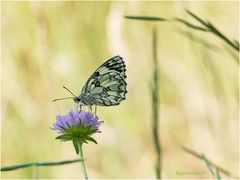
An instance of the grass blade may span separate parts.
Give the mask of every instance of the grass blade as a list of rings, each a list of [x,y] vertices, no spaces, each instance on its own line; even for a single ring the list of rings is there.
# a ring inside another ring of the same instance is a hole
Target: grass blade
[[[231,174],[231,173],[218,165],[217,165],[209,160],[207,160],[209,164],[212,164],[210,165],[218,170],[218,175],[221,171],[221,173],[226,175],[226,176],[235,178],[239,179],[240,178],[236,175]],[[184,146],[182,146],[182,149],[186,152],[196,157],[201,160],[204,160],[203,157],[204,156]],[[220,178],[220,175],[219,176]]]
[[[72,160],[68,160],[58,161],[53,161],[37,162],[33,162],[21,163],[8,166],[1,167],[1,171],[9,171],[18,169],[27,167],[36,166],[49,166],[62,165],[66,164],[73,163],[81,161],[81,159],[76,159]]]
[[[228,38],[221,32],[210,22],[202,20],[202,19],[195,14],[188,10],[187,9],[187,13],[190,15],[196,20],[206,27],[206,30],[214,34],[220,38],[228,44],[233,48],[238,51],[239,51],[239,42],[235,40],[233,41],[232,41]],[[204,27],[203,29],[205,29]]]
[[[126,19],[138,20],[151,21],[166,21],[166,19],[158,17],[150,16],[125,16]]]

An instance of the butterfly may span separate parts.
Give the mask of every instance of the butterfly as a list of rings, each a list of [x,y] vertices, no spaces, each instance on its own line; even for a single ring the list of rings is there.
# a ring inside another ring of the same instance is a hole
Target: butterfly
[[[91,107],[92,105],[101,106],[112,106],[119,105],[122,100],[126,99],[126,96],[125,98],[127,92],[126,88],[127,84],[125,80],[126,80],[126,66],[124,60],[123,62],[123,58],[117,55],[111,58],[97,68],[95,72],[92,74],[83,87],[79,96],[75,96],[71,91],[64,86],[62,87],[64,88],[70,92],[74,97],[70,97],[57,99],[53,100],[54,101],[71,98],[73,99],[75,103],[82,105],[86,105]]]

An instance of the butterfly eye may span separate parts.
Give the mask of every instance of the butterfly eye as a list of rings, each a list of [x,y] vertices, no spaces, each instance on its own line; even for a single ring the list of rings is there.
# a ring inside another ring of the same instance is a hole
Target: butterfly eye
[[[80,98],[78,97],[77,97],[73,99],[75,103],[79,103],[80,102]]]

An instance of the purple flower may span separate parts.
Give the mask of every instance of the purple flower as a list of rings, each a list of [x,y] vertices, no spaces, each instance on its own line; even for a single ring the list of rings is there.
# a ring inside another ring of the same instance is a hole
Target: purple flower
[[[87,112],[81,111],[79,115],[80,118],[83,125],[84,126],[91,125],[92,127],[92,129],[98,129],[98,128],[102,122],[103,121],[99,121],[99,118],[92,113],[91,112]]]
[[[54,130],[58,131],[60,134],[64,134],[67,132],[62,128],[70,129],[74,126],[79,128],[83,128],[87,126],[88,126],[92,127],[89,129],[94,130],[96,130],[96,132],[99,132],[98,129],[101,124],[104,121],[100,121],[100,119],[95,115],[91,112],[80,111],[76,110],[71,110],[68,114],[64,115],[57,115],[56,117],[56,121],[51,129]]]

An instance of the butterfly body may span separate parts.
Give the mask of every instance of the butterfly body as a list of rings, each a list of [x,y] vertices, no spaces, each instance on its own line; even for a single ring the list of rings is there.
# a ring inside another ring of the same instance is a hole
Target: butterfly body
[[[121,56],[114,56],[101,65],[90,77],[87,81],[82,89],[80,94],[78,97],[74,97],[73,99],[75,103],[82,104],[90,106],[92,105],[105,106],[112,106],[120,104],[121,101],[125,99],[125,96],[127,92],[126,87],[127,84],[125,80],[126,78],[126,73],[125,64]]]
[[[81,94],[77,97],[73,98],[74,102],[78,104],[82,104],[91,106],[91,105],[95,104],[92,98],[91,99],[91,95],[85,94]]]

